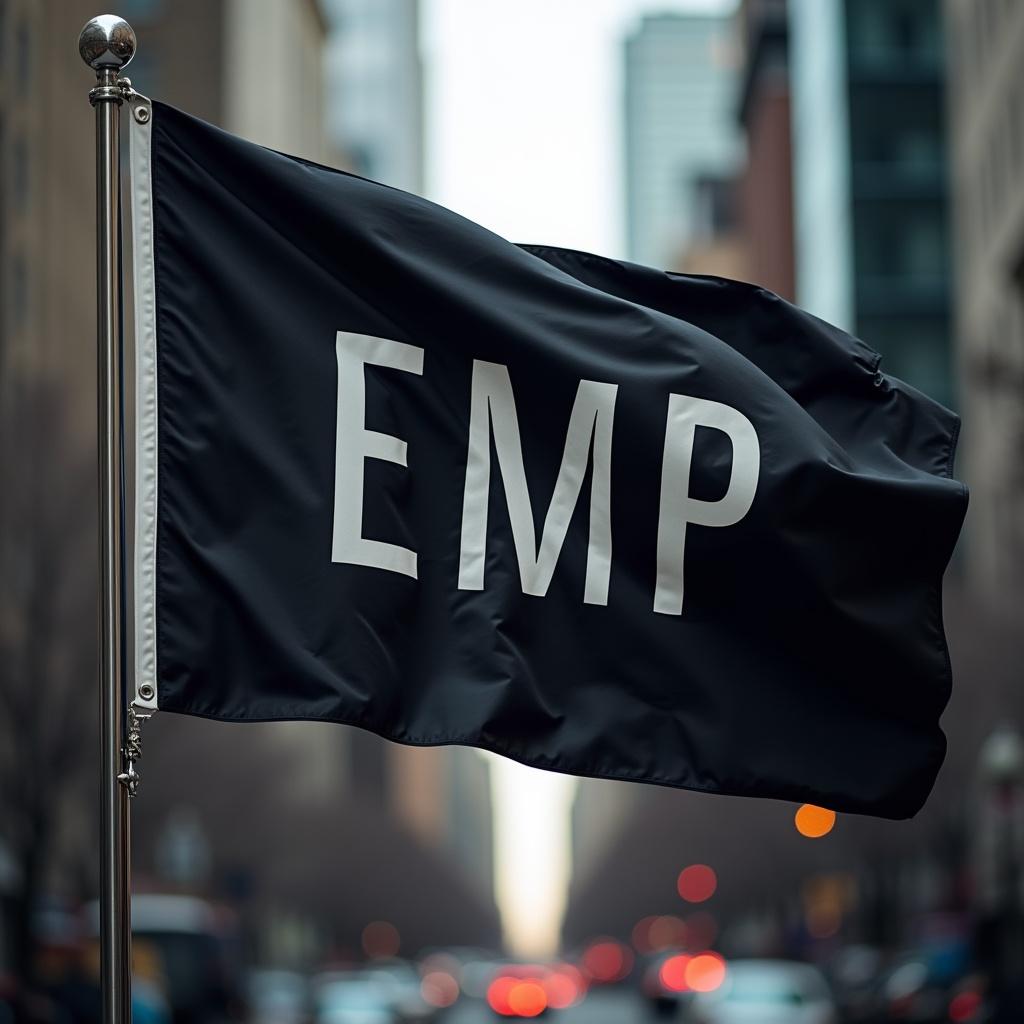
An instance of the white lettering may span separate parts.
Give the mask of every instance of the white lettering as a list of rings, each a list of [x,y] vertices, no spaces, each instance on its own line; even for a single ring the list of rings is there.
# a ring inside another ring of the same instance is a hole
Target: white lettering
[[[336,439],[336,465],[332,561],[374,567],[417,578],[417,554],[408,548],[362,537],[364,459],[373,458],[407,466],[407,444],[398,437],[365,429],[365,365],[370,364],[422,375],[424,352],[422,348],[395,341],[338,331],[336,341],[338,372],[338,393]]]
[[[593,452],[589,536],[584,596],[585,604],[607,605],[611,561],[610,476],[613,417],[618,385],[581,380],[570,417],[561,464],[545,519],[539,549],[536,542],[533,513],[526,479],[516,407],[507,366],[474,359],[458,587],[464,590],[483,590],[484,582],[492,436],[505,492],[523,592],[537,597],[546,595],[581,490],[591,448]]]
[[[654,612],[676,615],[682,614],[684,553],[687,523],[715,527],[732,526],[747,514],[753,502],[759,474],[760,450],[757,435],[751,422],[740,412],[721,403],[670,393],[666,428],[657,545],[657,571]],[[716,501],[706,501],[690,497],[689,490],[692,457],[696,430],[699,425],[723,431],[730,439],[733,451],[731,476],[724,496]]]

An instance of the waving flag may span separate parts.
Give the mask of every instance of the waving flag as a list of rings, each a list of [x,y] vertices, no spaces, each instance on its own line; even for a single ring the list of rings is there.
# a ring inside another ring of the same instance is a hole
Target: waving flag
[[[952,685],[940,609],[941,579],[966,510],[965,488],[950,477],[958,422],[953,414],[883,372],[868,346],[756,287],[720,279],[671,275],[578,252],[517,245],[416,196],[252,145],[159,103],[149,120],[131,123],[138,363],[135,630],[138,703],[223,720],[321,719],[351,724],[407,744],[473,744],[549,770],[717,792],[783,798],[893,817],[911,816],[926,798],[945,751],[939,719]]]

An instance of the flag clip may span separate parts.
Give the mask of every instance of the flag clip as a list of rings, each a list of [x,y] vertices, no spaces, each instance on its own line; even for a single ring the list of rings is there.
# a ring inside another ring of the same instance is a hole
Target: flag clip
[[[134,89],[130,79],[122,76],[117,79],[123,101],[128,103],[134,120],[141,125],[146,125],[152,117],[151,100],[146,96]]]
[[[125,770],[118,776],[118,780],[128,791],[130,797],[136,796],[141,777],[136,768],[136,764],[142,757],[141,736],[141,722],[152,717],[152,713],[138,710],[134,704],[129,704],[127,711],[127,734],[123,754],[125,761]]]

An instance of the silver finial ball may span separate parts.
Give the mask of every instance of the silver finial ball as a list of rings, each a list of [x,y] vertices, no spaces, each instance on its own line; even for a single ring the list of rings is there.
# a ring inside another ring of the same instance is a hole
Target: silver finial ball
[[[96,71],[107,69],[116,71],[127,65],[135,54],[136,46],[136,36],[130,25],[123,19],[115,15],[106,14],[94,17],[83,28],[79,37],[79,52],[84,62]]]

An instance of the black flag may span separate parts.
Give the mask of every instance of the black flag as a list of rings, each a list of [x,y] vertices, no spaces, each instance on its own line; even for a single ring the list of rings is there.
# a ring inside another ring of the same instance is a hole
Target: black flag
[[[720,279],[671,275],[582,253],[515,245],[424,199],[247,143],[160,103],[147,124],[132,123],[138,382],[135,646],[139,703],[224,720],[318,719],[348,723],[408,744],[473,744],[549,770],[718,792],[811,801],[835,809],[904,818],[922,806],[945,752],[939,719],[952,685],[940,609],[941,579],[966,510],[966,489],[950,477],[958,422],[953,414],[884,372],[868,346],[756,287]]]

